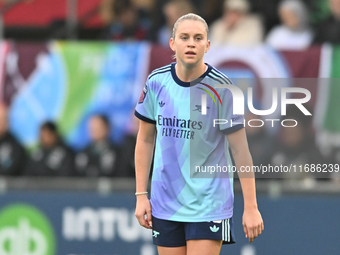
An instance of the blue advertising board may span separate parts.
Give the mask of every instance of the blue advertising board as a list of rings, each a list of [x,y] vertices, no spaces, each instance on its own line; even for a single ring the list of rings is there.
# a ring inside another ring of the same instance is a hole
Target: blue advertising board
[[[156,248],[152,245],[151,231],[140,227],[134,215],[135,197],[132,193],[122,192],[106,195],[96,193],[64,192],[10,192],[0,195],[0,255],[148,255],[157,255]],[[285,196],[276,199],[272,199],[265,196],[259,196],[258,202],[265,224],[265,232],[250,245],[244,236],[242,224],[241,225],[243,205],[241,196],[237,195],[235,201],[235,209],[234,213],[236,244],[223,246],[221,254],[239,254],[243,255],[268,254],[340,254],[340,247],[338,230],[340,226],[339,214],[340,208],[340,198],[336,197]]]
[[[25,254],[34,255],[106,255],[151,255],[156,254],[156,249],[152,244],[151,231],[140,227],[134,215],[135,198],[133,194],[119,193],[105,196],[94,193],[36,193],[13,192],[0,196],[0,255],[21,255]],[[46,225],[51,225],[53,230],[52,235],[46,236]],[[35,238],[32,233],[38,233],[39,238]],[[14,248],[19,245],[26,247],[20,249]],[[10,234],[11,230],[18,234]],[[42,217],[47,220],[42,223]],[[23,227],[21,222],[26,222]],[[21,240],[19,244],[17,239]]]

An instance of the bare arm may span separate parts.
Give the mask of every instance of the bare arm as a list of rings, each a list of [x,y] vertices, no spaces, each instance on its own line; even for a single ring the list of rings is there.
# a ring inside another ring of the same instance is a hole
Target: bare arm
[[[137,137],[137,144],[136,142],[135,156],[136,192],[143,192],[147,191],[147,188],[150,171],[151,164],[154,146],[155,140],[156,129],[154,124],[151,124],[144,121],[140,121],[139,130]],[[141,225],[147,228],[151,228],[152,224],[151,217],[151,206],[149,201],[147,195],[137,195],[137,199],[135,215]],[[145,215],[147,216],[145,219]]]
[[[253,165],[252,159],[249,150],[245,132],[245,129],[241,129],[227,136],[232,154],[237,168],[241,184],[244,201],[244,205],[243,224],[245,233],[250,242],[252,242],[254,238],[261,234],[264,228],[263,221],[260,213],[257,206],[256,195],[255,180],[253,172],[241,172],[241,167],[245,167],[247,166],[252,167]]]

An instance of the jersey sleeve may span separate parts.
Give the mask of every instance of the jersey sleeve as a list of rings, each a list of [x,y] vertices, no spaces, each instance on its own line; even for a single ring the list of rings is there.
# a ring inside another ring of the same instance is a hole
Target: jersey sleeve
[[[135,110],[135,116],[141,120],[152,124],[156,124],[155,117],[154,102],[155,104],[154,95],[155,95],[151,85],[152,85],[150,79],[148,79],[143,89]]]
[[[233,97],[231,91],[227,89],[221,89],[220,95],[222,103],[222,104],[223,105],[219,104],[218,118],[219,118],[218,124],[219,122],[219,130],[225,134],[229,134],[244,128],[245,124],[245,122],[244,115],[237,114],[233,114]]]

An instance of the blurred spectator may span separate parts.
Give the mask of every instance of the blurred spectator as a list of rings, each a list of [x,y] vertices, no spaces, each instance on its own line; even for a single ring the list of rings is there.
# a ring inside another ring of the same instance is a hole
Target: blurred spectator
[[[76,159],[76,167],[78,175],[85,176],[119,176],[118,171],[119,170],[118,163],[118,150],[116,146],[110,141],[109,137],[110,129],[110,125],[108,120],[105,116],[101,115],[96,115],[91,117],[88,124],[91,141],[92,141],[84,150],[77,154]]]
[[[326,42],[334,44],[339,44],[340,42],[340,0],[328,0],[331,12],[331,16],[330,16],[326,19],[318,23],[315,30],[315,38],[314,42],[317,43],[322,43]]]
[[[151,20],[156,10],[156,0],[132,0],[132,1],[138,10],[142,17],[146,18]]]
[[[51,176],[69,176],[74,174],[74,154],[72,150],[67,146],[64,143],[58,132],[56,124],[52,122],[48,121],[41,125],[40,129],[39,140],[39,146],[32,154],[26,170],[28,175]]]
[[[307,163],[307,168],[312,164],[322,164],[326,162],[315,145],[315,141],[311,131],[311,116],[306,116],[294,105],[290,105],[287,109],[287,113],[284,119],[291,119],[296,120],[298,124],[294,127],[281,127],[278,138],[275,142],[275,149],[270,162],[273,166],[296,166],[296,172],[282,173],[276,173],[272,174],[272,177],[297,178],[327,178],[330,176],[319,173],[314,173],[302,170],[301,173],[299,166],[304,167]],[[287,121],[286,125],[294,125],[294,121]]]
[[[26,157],[24,148],[20,144],[16,139],[10,132],[8,129],[7,108],[2,104],[0,104],[0,175],[17,175],[21,174],[24,166]]]
[[[277,14],[278,5],[281,0],[264,0],[262,1],[251,1],[252,9],[254,12],[260,14],[264,25],[265,34],[266,34],[275,26],[279,24],[280,24],[279,18]]]
[[[108,25],[109,24],[114,20],[114,16],[113,9],[114,0],[102,0],[98,8],[98,14],[100,18],[100,19],[104,25]]]
[[[172,33],[173,27],[178,18],[188,13],[190,13],[194,12],[194,8],[190,2],[185,0],[180,1],[178,0],[170,0],[163,8],[163,12],[166,20],[166,24],[162,27],[160,28],[158,36],[158,42],[162,45],[166,47],[169,47],[169,41],[172,36]]]
[[[133,0],[133,3],[139,8],[143,9],[147,11],[150,11],[154,9],[155,7],[155,2],[158,0]]]
[[[148,38],[148,32],[150,25],[150,21],[146,17],[142,17],[137,8],[131,0],[115,0],[113,3],[113,22],[109,24],[105,31],[104,39],[119,40],[144,40]]]
[[[296,0],[285,0],[279,4],[279,14],[281,22],[281,25],[274,27],[270,32],[266,40],[269,45],[276,49],[283,50],[303,50],[307,48],[311,45],[313,37],[312,31],[309,27],[308,16],[308,12],[306,7],[302,1]]]
[[[210,40],[212,41],[212,45],[217,46],[250,46],[258,44],[262,42],[263,38],[263,26],[261,21],[259,17],[255,15],[249,13],[250,7],[248,0],[226,0],[224,6],[224,10],[223,17],[218,20],[211,25],[211,29]]]
[[[198,13],[205,19],[208,24],[209,25],[223,15],[223,9],[224,1],[226,0],[208,0],[210,1],[202,0],[195,0],[195,6],[198,10]]]

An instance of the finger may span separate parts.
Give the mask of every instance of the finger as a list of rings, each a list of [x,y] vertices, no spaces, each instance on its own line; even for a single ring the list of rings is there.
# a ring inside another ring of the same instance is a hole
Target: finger
[[[253,227],[253,236],[254,240],[259,234],[257,225],[256,227]]]
[[[142,226],[148,229],[152,229],[152,228],[149,224],[147,220],[145,218],[143,225]]]
[[[148,224],[149,223],[145,220],[144,224],[142,226],[148,229],[152,229],[152,227]]]
[[[249,238],[249,243],[252,243],[254,239],[255,238]]]
[[[254,228],[248,228],[248,237],[252,239],[253,241],[254,237]]]
[[[147,216],[146,212],[143,217],[143,222],[142,226],[148,229],[149,229],[153,228],[149,225],[149,221],[147,217]]]
[[[262,232],[264,229],[264,223],[262,221],[261,225],[262,227]]]
[[[146,219],[146,215],[142,215],[144,216],[142,217],[140,225],[143,226],[143,227],[148,229],[151,228],[148,224]]]
[[[246,225],[243,225],[244,230],[245,234],[245,237],[248,238],[248,231]]]
[[[148,209],[146,213],[146,219],[147,223],[151,228],[152,226],[152,220],[151,209]]]
[[[144,216],[143,215],[137,214],[136,213],[136,217],[138,221],[141,226],[144,226],[144,221],[145,223]]]
[[[258,228],[257,233],[258,231],[258,235],[260,235],[262,232],[262,228],[261,224]]]
[[[143,213],[136,212],[135,215],[140,225],[144,227],[148,227],[147,226],[145,219],[145,214]]]

